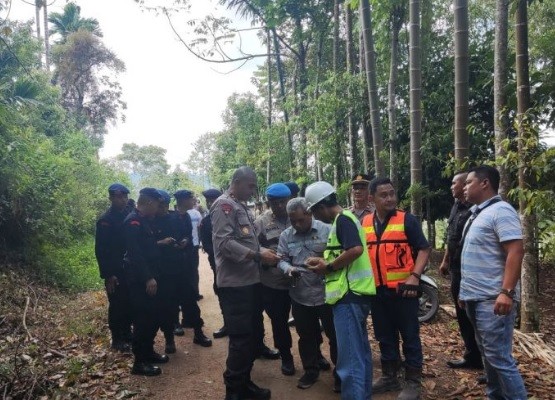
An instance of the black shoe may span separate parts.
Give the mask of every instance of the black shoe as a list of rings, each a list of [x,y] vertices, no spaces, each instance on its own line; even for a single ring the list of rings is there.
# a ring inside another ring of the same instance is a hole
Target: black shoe
[[[173,340],[169,341],[166,341],[165,349],[165,353],[168,354],[172,354],[176,353],[176,348],[175,341]]]
[[[213,336],[215,339],[222,338],[228,335],[227,329],[224,324],[224,326],[217,331],[216,330],[213,334]]]
[[[480,384],[484,385],[487,384],[487,376],[485,375],[481,375],[477,377],[477,383]]]
[[[327,371],[331,369],[331,365],[330,364],[322,354],[320,354],[318,358],[318,365],[319,369],[323,371]]]
[[[166,354],[162,354],[164,355],[154,352],[148,357],[147,361],[148,363],[157,364],[163,364],[169,362],[169,358]]]
[[[193,343],[199,345],[203,347],[211,347],[212,345],[212,341],[204,335],[202,329],[195,329],[195,335],[194,333]]]
[[[113,341],[111,345],[111,349],[118,351],[122,353],[130,353],[131,351],[131,347],[130,343],[123,341]]]
[[[183,327],[182,327],[179,325],[177,325],[174,330],[174,335],[177,336],[184,336],[185,334]]]
[[[226,393],[225,400],[242,400],[245,398],[239,392],[231,390],[231,389],[226,387]]]
[[[260,351],[258,359],[259,358],[263,358],[271,360],[276,360],[280,358],[280,354],[279,350],[271,349],[265,345],[263,345]]]
[[[283,375],[290,376],[294,375],[296,371],[292,357],[288,358],[284,360],[282,359],[281,371]]]
[[[451,360],[447,361],[447,365],[451,368],[456,369],[483,369],[483,367],[482,363],[471,362],[465,359],[461,359],[463,360]]]
[[[246,386],[242,394],[244,399],[266,400],[271,398],[271,391],[265,388],[261,388],[255,384],[251,380]]]
[[[141,363],[135,362],[132,368],[131,373],[135,375],[152,376],[156,376],[161,374],[162,370],[158,367],[148,363]]]
[[[307,389],[311,387],[317,380],[318,379],[318,375],[317,373],[309,372],[305,372],[303,376],[299,379],[297,386],[298,388],[303,389]]]

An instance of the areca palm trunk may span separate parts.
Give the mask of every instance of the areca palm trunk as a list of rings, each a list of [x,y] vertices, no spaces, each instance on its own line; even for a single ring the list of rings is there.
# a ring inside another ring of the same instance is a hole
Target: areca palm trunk
[[[44,0],[43,2],[44,32],[45,54],[45,66],[47,71],[50,71],[50,45],[49,38],[48,15],[48,7],[47,0]]]
[[[531,127],[528,114],[530,105],[528,36],[528,9],[527,0],[518,0],[515,16],[516,60],[517,98],[518,144],[519,161],[518,174],[519,187],[523,193],[531,189],[533,181],[533,176],[530,172],[532,155],[535,151],[537,140],[537,135]],[[522,264],[521,277],[522,299],[521,308],[521,330],[525,332],[537,332],[539,328],[539,311],[537,302],[538,288],[538,261],[536,249],[535,220],[533,211],[527,212],[528,203],[525,195],[520,195],[519,202],[525,255]]]
[[[353,94],[349,83],[347,93],[349,101],[348,116],[348,146],[349,168],[349,175],[352,176],[358,171],[357,148],[357,132],[354,119],[352,103],[353,105]],[[353,14],[350,5],[346,2],[345,7],[346,42],[346,63],[347,71],[350,77],[354,76],[354,64],[353,27]]]
[[[469,146],[469,139],[467,129],[469,117],[468,93],[469,91],[469,57],[468,44],[469,40],[468,35],[468,0],[454,0],[454,23],[455,35],[454,39],[455,45],[455,124],[454,128],[455,144],[455,159],[458,169],[463,166],[468,156]]]
[[[508,20],[509,0],[497,0],[496,5],[495,40],[494,65],[494,112],[495,134],[495,153],[497,161],[496,163],[500,174],[499,194],[505,199],[510,188],[508,173],[503,161],[507,157],[506,144],[508,124],[506,86],[508,81],[508,68],[507,64],[508,54]]]
[[[390,60],[390,71],[388,87],[388,116],[389,124],[390,146],[390,178],[396,190],[398,187],[398,153],[398,149],[396,129],[396,92],[398,72],[399,33],[402,25],[404,11],[401,6],[393,6],[391,12],[391,27]]]
[[[383,139],[380,118],[380,114],[378,98],[376,66],[376,57],[374,49],[374,42],[372,30],[371,8],[368,0],[361,0],[360,5],[360,10],[364,42],[364,53],[367,79],[369,103],[373,142],[374,163],[376,176],[385,176],[385,167],[383,159],[381,157],[381,152],[383,148]]]
[[[410,0],[409,7],[409,39],[410,57],[409,61],[410,71],[410,167],[411,185],[413,189],[411,192],[411,212],[420,219],[422,211],[422,194],[420,188],[422,181],[422,170],[421,147],[422,136],[421,123],[422,116],[421,101],[421,65],[420,10],[420,0]]]

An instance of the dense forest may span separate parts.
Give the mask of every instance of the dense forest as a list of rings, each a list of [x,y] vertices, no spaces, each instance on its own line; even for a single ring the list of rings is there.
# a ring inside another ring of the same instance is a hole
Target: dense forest
[[[219,2],[251,28],[238,27],[232,18],[212,16],[194,20],[188,13],[189,2],[181,0],[159,8],[138,0],[136,5],[162,13],[183,43],[183,48],[208,62],[240,68],[242,62],[257,61],[259,66],[252,78],[258,92],[233,94],[222,114],[224,130],[206,133],[194,143],[193,157],[174,169],[165,161],[165,148],[128,143],[114,159],[100,160],[97,154],[110,127],[124,119],[126,106],[117,77],[125,72],[125,63],[103,43],[102,28],[96,20],[82,16],[78,5],[69,2],[61,12],[49,12],[46,2],[36,1],[37,20],[25,23],[2,19],[0,37],[0,247],[40,269],[44,275],[66,287],[87,288],[98,283],[91,244],[95,219],[106,205],[106,186],[117,180],[135,187],[151,185],[172,191],[181,187],[203,188],[191,177],[208,177],[213,186],[224,188],[234,167],[248,164],[258,171],[260,194],[268,183],[294,179],[300,184],[322,179],[334,183],[344,203],[348,203],[348,182],[355,171],[393,177],[403,206],[424,219],[433,238],[435,222],[446,218],[451,202],[449,183],[454,171],[487,161],[499,167],[504,178],[501,192],[521,211],[527,237],[532,272],[539,261],[554,260],[555,222],[553,215],[554,150],[541,143],[542,135],[552,132],[555,124],[555,49],[555,1],[461,0],[400,1],[334,0],[291,1],[223,0]],[[260,46],[256,53],[236,45],[246,30],[257,32]],[[5,15],[12,2],[1,0],[0,9]]]

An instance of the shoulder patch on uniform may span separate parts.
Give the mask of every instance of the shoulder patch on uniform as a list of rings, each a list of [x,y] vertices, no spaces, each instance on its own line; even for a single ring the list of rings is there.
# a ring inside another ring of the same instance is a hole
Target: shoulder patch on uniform
[[[222,211],[227,215],[233,210],[233,208],[230,204],[224,203],[221,206]]]
[[[134,225],[139,226],[141,225],[139,221],[137,220],[132,220],[130,223],[130,225]]]

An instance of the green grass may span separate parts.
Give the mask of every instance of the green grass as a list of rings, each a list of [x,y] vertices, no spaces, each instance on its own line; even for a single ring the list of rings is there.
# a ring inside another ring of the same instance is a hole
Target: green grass
[[[66,246],[63,246],[50,243],[41,245],[35,254],[37,255],[35,263],[40,277],[48,283],[69,291],[82,291],[98,289],[102,288],[102,281],[99,276],[98,268],[94,252],[94,238],[90,236]]]

